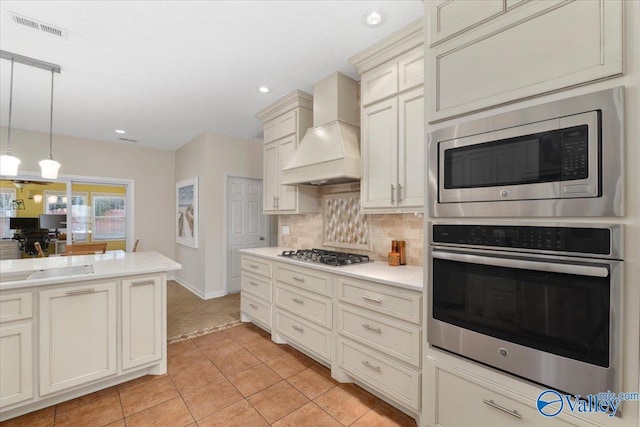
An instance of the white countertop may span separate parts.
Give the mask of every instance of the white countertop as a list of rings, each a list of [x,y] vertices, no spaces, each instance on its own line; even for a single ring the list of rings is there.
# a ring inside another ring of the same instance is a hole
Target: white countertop
[[[389,285],[418,291],[422,291],[423,287],[423,268],[418,266],[398,266],[394,267],[390,266],[385,262],[378,261],[361,264],[357,264],[337,267],[333,266],[296,260],[285,257],[278,256],[284,250],[292,250],[288,248],[276,247],[265,247],[267,248],[241,249],[241,253],[269,259],[271,260],[314,269],[350,277],[358,279],[369,280]]]
[[[104,254],[35,258],[4,260],[0,261],[0,290],[12,289],[60,283],[67,283],[123,276],[171,271],[182,269],[181,265],[169,258],[157,252],[143,252],[129,253],[122,251],[110,251]],[[81,266],[92,265],[94,273],[66,276],[62,276],[33,279],[26,279],[30,274],[38,270],[42,270]]]

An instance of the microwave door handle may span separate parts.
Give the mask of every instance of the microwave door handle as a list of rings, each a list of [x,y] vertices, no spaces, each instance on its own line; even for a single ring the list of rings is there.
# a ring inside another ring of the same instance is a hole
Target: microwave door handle
[[[433,258],[454,261],[488,265],[502,267],[533,270],[594,277],[609,277],[609,270],[605,267],[569,264],[550,262],[544,262],[516,259],[509,259],[456,253],[437,251],[432,251]]]

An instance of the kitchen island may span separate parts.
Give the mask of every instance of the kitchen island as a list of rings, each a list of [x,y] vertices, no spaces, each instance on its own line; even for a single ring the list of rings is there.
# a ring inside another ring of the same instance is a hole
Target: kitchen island
[[[157,252],[126,253],[121,250],[103,254],[0,261],[0,420],[7,419],[99,390],[148,374],[166,374],[167,366],[166,335],[166,289],[167,273],[182,268],[179,264]]]

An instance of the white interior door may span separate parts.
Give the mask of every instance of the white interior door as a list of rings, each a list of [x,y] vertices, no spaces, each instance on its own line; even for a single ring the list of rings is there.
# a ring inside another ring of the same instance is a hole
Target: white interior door
[[[262,180],[249,178],[229,177],[227,185],[227,263],[228,293],[240,292],[241,286],[241,274],[240,249],[263,247],[267,246],[268,229],[267,224],[267,216],[262,214]]]

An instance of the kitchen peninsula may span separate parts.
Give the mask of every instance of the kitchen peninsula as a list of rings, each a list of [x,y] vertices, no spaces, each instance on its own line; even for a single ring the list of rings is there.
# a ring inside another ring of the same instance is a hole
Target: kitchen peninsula
[[[0,261],[0,421],[118,384],[148,374],[164,374],[167,369],[166,333],[166,289],[167,273],[182,268],[179,264],[157,252],[126,253],[120,250],[103,254]]]

